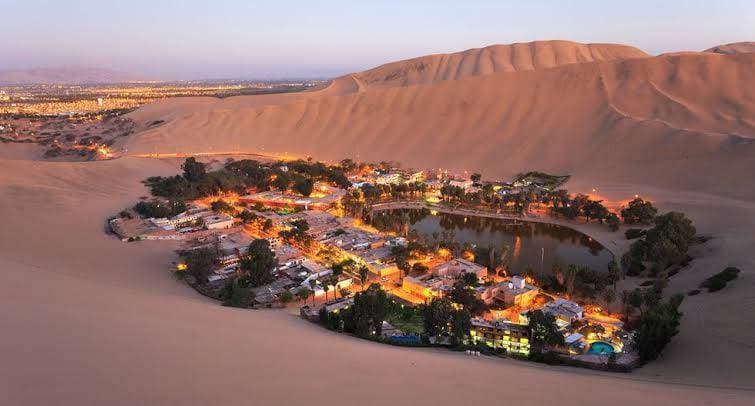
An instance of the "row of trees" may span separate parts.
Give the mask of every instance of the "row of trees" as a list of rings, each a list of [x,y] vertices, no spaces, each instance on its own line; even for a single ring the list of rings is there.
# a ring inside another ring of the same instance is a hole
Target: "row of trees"
[[[290,188],[305,196],[309,196],[313,192],[314,182],[320,180],[333,183],[345,189],[352,185],[339,166],[328,166],[320,162],[295,161],[286,163],[264,164],[254,160],[229,161],[221,170],[208,171],[206,165],[191,157],[186,159],[182,165],[183,174],[167,177],[150,177],[144,181],[153,195],[176,200],[189,200],[229,191],[242,193],[250,186],[262,191],[274,188],[285,192]]]

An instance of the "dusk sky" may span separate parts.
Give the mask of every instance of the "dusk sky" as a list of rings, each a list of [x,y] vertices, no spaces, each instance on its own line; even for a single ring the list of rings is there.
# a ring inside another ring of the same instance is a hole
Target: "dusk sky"
[[[112,68],[153,79],[325,77],[363,69],[390,61],[432,53],[451,52],[494,44],[553,39],[566,39],[581,42],[609,42],[633,45],[653,54],[686,50],[698,51],[724,43],[755,40],[755,0],[700,1],[511,1],[381,1],[357,3],[353,1],[244,1],[240,0],[196,1],[84,1],[0,0],[0,70],[71,65]]]

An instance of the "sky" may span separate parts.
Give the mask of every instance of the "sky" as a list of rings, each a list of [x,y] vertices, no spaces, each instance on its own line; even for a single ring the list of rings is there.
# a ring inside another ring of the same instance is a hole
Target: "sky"
[[[0,70],[42,67],[79,66],[109,68],[136,74],[146,79],[262,78],[327,77],[365,69],[391,61],[435,53],[453,52],[495,44],[554,39],[563,39],[581,42],[621,43],[636,46],[651,54],[686,50],[697,51],[725,43],[755,40],[755,0],[682,0],[630,1],[590,0],[466,1],[384,0],[380,1],[302,0],[255,1],[251,0],[148,0],[111,1],[77,0],[0,0]]]

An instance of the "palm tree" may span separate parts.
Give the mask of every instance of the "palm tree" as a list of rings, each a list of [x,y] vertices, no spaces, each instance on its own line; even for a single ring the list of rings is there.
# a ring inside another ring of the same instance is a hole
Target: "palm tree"
[[[317,282],[316,279],[313,278],[309,280],[309,284],[311,288],[312,292],[313,304],[314,307],[315,303],[315,287]]]
[[[328,292],[330,288],[329,281],[328,279],[322,281],[322,285],[323,289],[325,292],[325,302],[329,301],[328,300]]]
[[[362,265],[359,269],[359,276],[361,288],[361,290],[364,290],[364,285],[367,280],[369,274],[369,270],[366,266]]]
[[[303,304],[309,296],[313,293],[310,289],[306,288],[302,288],[297,291],[297,296],[301,301]]]
[[[339,280],[338,276],[334,275],[331,275],[326,281],[328,285],[332,286],[334,293],[334,299],[337,299],[338,289],[337,285],[338,285]]]

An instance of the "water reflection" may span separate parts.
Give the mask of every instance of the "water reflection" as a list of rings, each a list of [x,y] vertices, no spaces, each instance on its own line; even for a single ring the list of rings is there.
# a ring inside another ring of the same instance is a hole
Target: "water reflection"
[[[379,229],[396,231],[400,233],[411,232],[418,234],[427,241],[452,241],[461,245],[470,244],[485,247],[495,247],[500,252],[508,252],[509,269],[515,273],[520,273],[529,267],[541,271],[549,271],[555,263],[565,266],[571,264],[586,265],[596,270],[606,270],[608,262],[612,259],[611,253],[590,237],[567,227],[549,224],[496,219],[431,212],[426,209],[403,209],[376,213],[373,217],[372,223]]]

